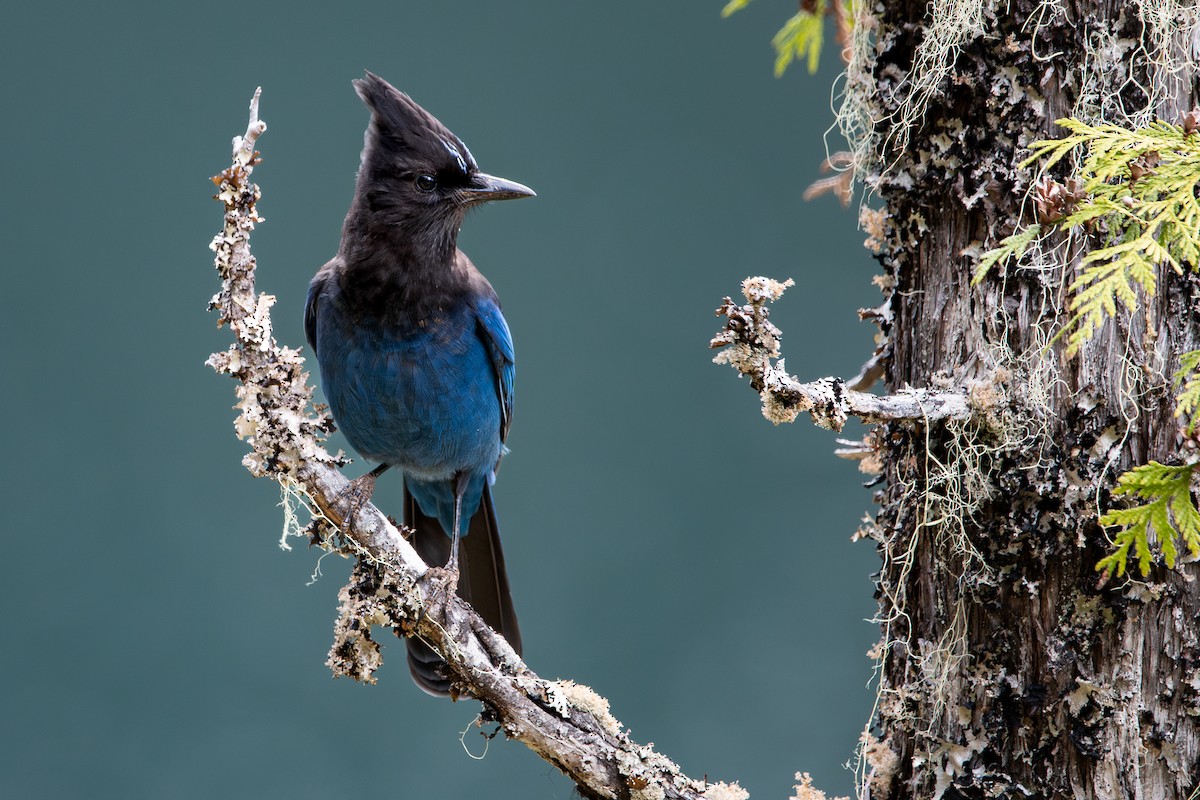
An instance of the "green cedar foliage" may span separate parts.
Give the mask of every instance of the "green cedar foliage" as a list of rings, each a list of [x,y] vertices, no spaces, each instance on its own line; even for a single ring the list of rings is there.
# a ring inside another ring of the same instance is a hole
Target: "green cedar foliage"
[[[1091,125],[1069,118],[1056,121],[1071,134],[1061,139],[1036,141],[1030,147],[1032,154],[1020,167],[1042,159],[1046,171],[1079,147],[1084,153],[1078,176],[1079,186],[1069,193],[1070,202],[1057,207],[1054,212],[1040,213],[1042,225],[1032,225],[1018,231],[982,256],[973,280],[979,282],[993,265],[1021,255],[1043,228],[1053,226],[1065,231],[1080,225],[1100,235],[1102,244],[1089,252],[1082,259],[1083,273],[1070,285],[1069,320],[1059,335],[1067,335],[1067,356],[1074,355],[1107,319],[1116,314],[1118,302],[1133,312],[1138,304],[1137,288],[1152,296],[1156,290],[1155,268],[1168,263],[1178,274],[1200,267],[1200,201],[1195,193],[1200,174],[1200,140],[1193,125],[1179,126],[1160,121],[1132,131],[1113,124]],[[1049,181],[1037,187],[1058,186]]]
[[[1120,577],[1124,574],[1131,549],[1136,553],[1140,573],[1144,577],[1149,575],[1151,562],[1150,535],[1156,539],[1167,567],[1175,568],[1179,550],[1175,539],[1180,540],[1193,557],[1200,557],[1200,513],[1191,494],[1191,484],[1197,464],[1170,466],[1151,461],[1147,464],[1136,467],[1120,476],[1113,494],[1130,495],[1144,502],[1127,508],[1110,510],[1099,518],[1102,526],[1121,526],[1113,540],[1115,549],[1095,566],[1097,570]]]
[[[1061,184],[1044,177],[1035,187],[1038,222],[1019,229],[981,257],[972,282],[979,283],[996,264],[1003,269],[1012,258],[1019,262],[1033,242],[1050,229],[1068,230],[1080,226],[1100,240],[1082,259],[1082,273],[1070,284],[1069,317],[1059,336],[1066,335],[1066,356],[1071,357],[1122,306],[1133,313],[1139,306],[1139,290],[1147,297],[1156,293],[1156,270],[1166,263],[1178,274],[1200,270],[1200,200],[1196,197],[1200,176],[1200,120],[1194,111],[1179,126],[1160,121],[1133,131],[1113,124],[1090,125],[1074,119],[1057,120],[1069,133],[1063,139],[1035,141],[1023,168],[1041,159],[1043,173],[1075,151],[1082,154],[1078,175]],[[1099,524],[1119,528],[1113,538],[1114,550],[1095,566],[1107,575],[1123,576],[1132,550],[1143,578],[1149,574],[1152,561],[1151,541],[1156,541],[1167,568],[1175,568],[1181,545],[1194,557],[1200,557],[1200,513],[1190,488],[1199,463],[1170,466],[1151,461],[1120,475],[1113,495],[1126,495],[1136,502],[1130,507],[1110,510],[1101,516]],[[1178,391],[1175,416],[1188,419],[1186,434],[1193,439],[1200,400],[1200,350],[1182,354],[1173,380]]]
[[[1175,417],[1186,417],[1188,421],[1185,431],[1188,436],[1192,438],[1196,431],[1197,420],[1195,412],[1200,402],[1200,350],[1195,350],[1183,354],[1180,359],[1181,367],[1173,376],[1174,384],[1179,393],[1177,400]]]
[[[831,4],[839,0],[811,0],[801,3],[800,11],[787,20],[771,41],[776,53],[775,72],[776,77],[782,76],[793,61],[805,59],[809,74],[816,74],[824,38],[824,18],[831,9]],[[726,17],[746,7],[752,0],[729,0],[721,12],[722,16]],[[849,15],[853,0],[842,0]]]

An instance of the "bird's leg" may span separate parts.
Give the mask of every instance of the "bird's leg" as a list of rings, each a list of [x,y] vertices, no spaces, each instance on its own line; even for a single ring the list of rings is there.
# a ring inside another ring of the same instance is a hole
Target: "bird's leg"
[[[345,530],[350,530],[353,526],[354,518],[361,509],[371,498],[375,489],[376,479],[391,466],[386,463],[382,463],[369,472],[351,481],[347,489],[342,492],[339,498],[348,504],[347,512],[343,517],[343,526]]]
[[[453,477],[455,497],[453,528],[451,534],[450,557],[444,567],[430,565],[419,581],[430,584],[430,601],[444,602],[450,594],[454,594],[459,581],[459,549],[460,529],[462,522],[462,500],[470,477],[464,473],[458,473]]]
[[[455,476],[454,489],[455,494],[454,517],[450,558],[445,568],[457,577],[458,569],[458,561],[459,543],[461,532],[462,501],[469,479],[465,472],[460,472]]]

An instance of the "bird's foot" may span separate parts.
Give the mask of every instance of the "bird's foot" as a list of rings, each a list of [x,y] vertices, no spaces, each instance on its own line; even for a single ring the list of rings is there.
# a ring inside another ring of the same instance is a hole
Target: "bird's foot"
[[[437,605],[444,604],[450,596],[456,592],[459,579],[459,572],[457,568],[439,567],[431,566],[421,575],[417,582],[431,605]]]
[[[353,529],[355,517],[370,500],[374,492],[376,481],[376,472],[370,472],[359,477],[350,482],[348,486],[338,497],[336,505],[343,519],[342,530],[349,531]]]

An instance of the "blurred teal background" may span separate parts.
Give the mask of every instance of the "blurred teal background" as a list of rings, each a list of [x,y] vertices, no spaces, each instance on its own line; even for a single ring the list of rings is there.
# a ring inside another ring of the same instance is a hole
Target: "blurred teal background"
[[[740,781],[757,798],[787,798],[795,770],[809,770],[824,790],[850,792],[846,762],[869,712],[873,549],[848,541],[871,500],[852,464],[832,457],[833,435],[803,422],[775,429],[760,416],[756,396],[729,368],[710,364],[715,306],[750,273],[798,279],[776,309],[790,370],[806,377],[855,374],[870,352],[872,331],[854,312],[879,301],[854,217],[829,198],[801,201],[823,155],[837,48],[828,48],[818,77],[796,68],[777,81],[769,41],[796,3],[765,0],[724,21],[720,1],[135,4],[112,3],[18,3],[6,9],[0,45],[3,98],[3,405],[6,430],[0,797],[15,798],[572,797],[572,785],[519,744],[496,739],[478,761],[458,743],[478,705],[431,700],[409,683],[400,643],[384,636],[387,662],[375,687],[332,680],[324,663],[345,562],[328,557],[310,586],[318,551],[279,551],[278,489],[245,473],[231,423],[234,383],[202,366],[208,353],[229,345],[205,304],[218,286],[207,245],[221,224],[209,177],[225,167],[255,85],[263,86],[262,224],[254,237],[261,289],[277,295],[276,337],[297,346],[308,278],[335,250],[351,193],[367,114],[349,85],[367,67],[409,92],[467,142],[484,170],[534,186],[538,199],[485,208],[468,219],[460,243],[499,290],[517,343],[517,413],[496,495],[529,664],[543,676],[575,678],[604,694],[637,741],[652,741],[694,777]],[[389,475],[376,499],[398,514],[399,481]],[[468,729],[467,749],[486,750],[477,728]]]

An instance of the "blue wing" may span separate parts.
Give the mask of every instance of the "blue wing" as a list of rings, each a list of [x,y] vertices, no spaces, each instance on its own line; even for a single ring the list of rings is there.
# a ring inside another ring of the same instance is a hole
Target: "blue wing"
[[[511,335],[505,319],[497,302],[491,297],[483,297],[478,301],[476,312],[480,336],[487,347],[496,376],[498,393],[501,405],[501,422],[500,435],[501,441],[506,440],[512,416],[514,395],[515,357]]]
[[[325,273],[322,269],[311,281],[306,301],[304,317],[304,326],[306,338],[314,354],[316,353],[318,304],[319,297],[324,287]]]

